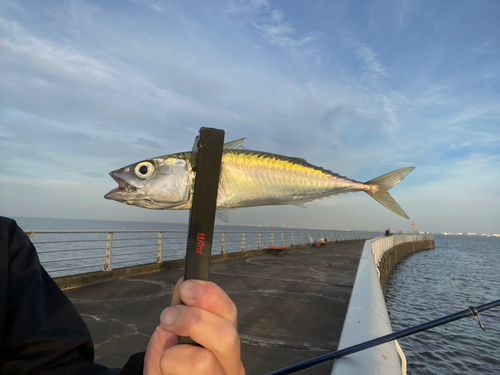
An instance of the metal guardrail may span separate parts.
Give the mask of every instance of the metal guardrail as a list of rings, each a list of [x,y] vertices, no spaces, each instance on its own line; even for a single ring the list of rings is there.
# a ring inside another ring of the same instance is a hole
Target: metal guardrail
[[[24,232],[31,236],[40,258],[41,263],[51,276],[66,276],[85,272],[102,271],[110,271],[115,268],[150,263],[159,263],[165,260],[178,260],[184,258],[186,249],[187,231],[163,230],[140,230],[136,231],[126,230],[111,231],[103,230],[84,231],[78,230],[69,231],[45,230],[29,230]],[[288,230],[279,232],[273,231],[214,231],[212,251],[215,254],[219,248],[221,254],[242,251],[249,249],[260,249],[276,245],[300,245],[309,244],[323,238],[329,241],[342,241],[367,239],[381,235],[375,232],[357,232],[314,230],[306,232]]]
[[[376,241],[372,241],[371,245],[375,264],[378,268],[381,260],[385,252],[397,245],[408,242],[427,240],[433,240],[435,236],[427,234],[425,235],[397,235],[378,238]]]

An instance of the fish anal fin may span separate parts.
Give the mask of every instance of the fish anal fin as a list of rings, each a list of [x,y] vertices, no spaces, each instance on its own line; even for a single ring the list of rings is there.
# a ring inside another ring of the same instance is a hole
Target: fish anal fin
[[[307,208],[308,206],[311,202],[303,202],[294,204],[293,205],[300,208]]]
[[[226,210],[217,209],[215,218],[224,224],[229,224],[229,214],[227,210]]]

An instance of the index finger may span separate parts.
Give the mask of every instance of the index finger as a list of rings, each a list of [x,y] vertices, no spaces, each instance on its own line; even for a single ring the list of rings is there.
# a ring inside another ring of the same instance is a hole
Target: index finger
[[[180,287],[180,297],[184,303],[188,306],[198,307],[224,318],[233,324],[236,329],[237,325],[237,309],[234,303],[224,291],[219,286],[212,282],[200,280],[192,279],[190,280],[186,280]]]

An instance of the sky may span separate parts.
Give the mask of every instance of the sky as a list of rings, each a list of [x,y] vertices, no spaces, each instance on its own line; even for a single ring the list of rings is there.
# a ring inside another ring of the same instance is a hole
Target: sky
[[[0,215],[139,221],[188,222],[188,211],[157,211],[128,206],[102,198],[117,185],[107,173],[140,160],[190,150],[201,126],[224,129],[226,142],[244,137],[248,149],[303,158],[315,165],[363,182],[402,167],[415,165],[416,169],[390,192],[411,219],[407,220],[395,215],[361,191],[314,201],[306,209],[293,206],[271,206],[239,209],[229,212],[230,224],[257,224],[335,229],[412,231],[413,220],[417,231],[448,232],[500,233],[500,1],[277,1],[267,0],[173,1],[151,0],[109,1],[4,1],[0,2]]]

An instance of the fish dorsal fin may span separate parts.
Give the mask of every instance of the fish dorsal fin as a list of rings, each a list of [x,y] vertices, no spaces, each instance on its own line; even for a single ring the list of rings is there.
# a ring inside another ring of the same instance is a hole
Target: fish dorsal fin
[[[243,146],[243,143],[246,138],[240,138],[242,139],[235,140],[224,144],[223,148],[226,149],[234,149],[247,150],[247,148]]]
[[[243,146],[243,143],[246,138],[240,138],[242,139],[235,140],[224,144],[223,147],[225,149],[233,149],[246,150],[248,149]],[[198,151],[199,143],[199,137],[198,135],[195,139],[191,155],[191,166],[194,171],[196,168],[196,160]]]

